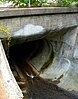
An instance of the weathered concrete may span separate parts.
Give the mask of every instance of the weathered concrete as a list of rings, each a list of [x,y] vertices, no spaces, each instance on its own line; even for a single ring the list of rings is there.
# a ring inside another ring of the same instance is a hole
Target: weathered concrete
[[[24,26],[24,27],[17,31],[12,34],[11,45],[11,46],[15,44],[20,43],[31,41],[44,38],[47,34],[47,33],[51,32],[50,31],[46,29],[39,25],[28,24]]]
[[[22,99],[23,97],[22,93],[16,82],[14,77],[10,69],[10,67],[5,54],[1,41],[0,39],[0,99]]]
[[[50,41],[48,42],[52,43],[54,49],[54,53],[55,53],[53,61],[47,69],[48,70],[46,70],[41,74],[41,78],[42,77],[50,79],[55,82],[55,81],[58,82],[57,85],[67,90],[72,91],[73,91],[73,90],[78,92],[78,88],[77,71],[78,71],[77,64],[77,46],[78,48],[77,43],[78,27],[70,29],[65,33],[63,34],[64,33],[60,31],[58,36],[58,32],[57,34],[52,36],[52,35],[47,36],[49,37],[45,37]]]
[[[63,7],[65,8],[40,8],[36,9],[38,8],[31,9],[33,8],[25,9],[26,8],[22,9],[15,9],[11,10],[11,9],[0,11],[0,15],[2,15],[1,19],[0,20],[0,26],[5,26],[9,27],[9,28],[11,32],[11,33],[15,32],[21,28],[28,24],[40,25],[44,27],[45,28],[53,30],[51,31],[55,30],[56,30],[56,31],[61,29],[66,28],[73,26],[78,25],[78,19],[77,15],[78,17],[77,11],[78,13],[78,8],[76,7],[77,8],[72,7],[74,8],[65,7],[67,8]],[[3,36],[3,34],[2,36],[0,32],[0,37]],[[8,17],[11,15],[13,17]],[[26,11],[26,15],[25,13],[24,11]],[[14,15],[19,14],[16,16]],[[34,15],[33,13],[34,10]],[[23,10],[23,14],[22,12]],[[30,11],[30,15],[29,13]],[[31,14],[32,12],[32,16]],[[7,19],[6,17],[7,15]],[[43,14],[40,14],[41,13]]]
[[[56,14],[57,13],[58,14],[63,13],[61,14],[66,13],[77,13],[78,12],[78,8],[76,7],[35,7],[33,8],[0,8],[0,18],[7,17],[15,17],[22,16],[31,15],[29,16],[34,15],[43,15],[46,14],[44,15],[49,14]]]
[[[53,60],[51,64],[49,64],[49,66],[41,72],[41,70],[40,73],[41,73],[40,76],[44,78],[48,79],[55,83],[56,82],[57,82],[56,84],[61,87],[69,91],[76,92],[78,92],[78,81],[77,77],[78,73],[77,71],[78,71],[77,65],[78,65],[78,45],[78,9],[77,7],[75,8],[63,8],[63,11],[62,8],[42,8],[36,9],[38,8],[34,8],[34,11],[32,8],[26,9],[17,9],[0,11],[0,15],[1,17],[0,22],[0,26],[8,26],[11,31],[11,37],[14,38],[13,33],[17,33],[17,31],[24,27],[24,26],[28,24],[39,25],[43,27],[43,28],[48,30],[51,32],[48,32],[45,38],[49,43],[50,44],[52,45],[53,49],[54,56],[52,60]],[[6,37],[1,31],[0,34],[0,38],[4,38]],[[35,57],[33,60],[32,58],[31,64],[35,65],[34,61],[35,59]],[[42,58],[37,57],[36,56],[36,61],[38,59],[40,63],[41,59]],[[43,57],[43,54],[47,57],[49,55],[45,55],[45,53],[41,53]],[[32,40],[34,40],[33,37],[35,36],[31,36]],[[7,12],[8,15],[7,16],[5,12]],[[35,66],[38,70],[40,69]],[[36,38],[39,39],[40,39],[40,37]],[[37,64],[39,65],[37,61],[36,66]],[[43,59],[46,60],[47,58]],[[40,65],[42,64],[43,66],[42,62]],[[11,13],[9,12],[12,11]],[[15,15],[14,13],[15,10]],[[17,11],[17,15],[16,13]],[[44,11],[44,15],[43,13]],[[27,38],[26,36],[25,38]],[[28,39],[30,39],[29,37]],[[48,51],[47,49],[46,51]]]

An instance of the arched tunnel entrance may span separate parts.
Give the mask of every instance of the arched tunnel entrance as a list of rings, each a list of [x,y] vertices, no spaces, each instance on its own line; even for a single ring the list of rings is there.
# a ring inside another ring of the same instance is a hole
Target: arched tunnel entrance
[[[45,39],[36,40],[34,41],[26,42],[19,44],[14,45],[10,47],[9,52],[9,60],[11,68],[15,78],[16,78],[16,80],[22,91],[24,96],[24,99],[77,99],[78,96],[71,93],[70,92],[63,89],[57,86],[56,84],[60,83],[60,80],[63,76],[63,74],[58,75],[58,78],[57,78],[54,76],[55,77],[54,80],[48,78],[47,76],[45,77],[46,72],[48,69],[50,65],[51,68],[51,65],[54,59],[54,54],[55,54],[53,49],[53,45],[52,44],[48,39],[44,38]],[[61,71],[61,67],[57,67],[54,72],[59,72],[59,68]],[[62,60],[67,63],[68,61],[65,59]],[[65,68],[64,66],[62,69],[62,71],[64,67]],[[62,61],[61,63],[63,63]],[[57,68],[57,71],[56,70]]]
[[[21,87],[22,92],[24,95],[24,99],[78,99],[78,75],[78,51],[78,30],[77,26],[74,26],[60,29],[52,31],[48,31],[48,34],[47,32],[44,28],[40,26],[36,26],[36,28],[32,25],[28,25],[16,32],[12,36],[10,44],[11,46],[8,47],[8,52],[7,50],[6,41],[8,40],[4,39],[5,42],[3,42],[5,50],[8,54],[7,53],[8,57],[7,56],[10,66],[10,69],[8,64],[7,66],[7,64],[6,59],[3,52],[1,41],[0,42],[1,46],[0,47],[1,54],[3,62],[1,62],[1,67],[3,74],[2,72],[3,77],[6,82],[5,85],[9,86],[9,87],[12,91],[9,91],[10,95],[12,94],[12,93],[18,97],[22,96],[20,89]],[[17,83],[14,82],[14,77],[12,80],[12,74],[13,72],[14,76],[16,79]],[[7,71],[8,76],[6,78],[6,72],[4,75],[4,70]],[[11,89],[10,87],[10,86],[14,84],[15,88],[13,88],[13,85]],[[17,89],[16,84],[20,86],[20,88],[18,88]],[[4,66],[3,67],[5,61],[5,68],[3,68]],[[13,90],[12,89],[16,90],[14,94]],[[31,28],[29,30],[28,27],[30,27]],[[34,28],[32,30],[31,27],[33,27]],[[22,99],[20,98],[15,98],[18,99]],[[33,32],[31,31],[34,30]],[[19,96],[18,94],[19,92]]]
[[[24,95],[24,99],[37,99],[38,96],[40,98],[38,99],[43,99],[45,96],[46,98],[47,99],[52,96],[51,94],[49,97],[49,93],[47,93],[47,98],[46,95],[42,96],[41,94],[40,96],[40,93],[43,94],[45,93],[41,91],[45,89],[44,88],[46,88],[46,86],[45,86],[42,88],[39,87],[42,85],[42,87],[44,83],[42,82],[48,82],[46,81],[40,77],[40,73],[44,71],[49,65],[50,64],[51,64],[53,59],[53,55],[54,55],[51,43],[47,42],[49,41],[45,39],[41,39],[39,40],[27,42],[25,42],[21,44],[17,44],[10,47],[9,52],[9,60],[11,68],[15,78],[16,78],[17,81],[19,86],[20,86]],[[44,84],[46,85],[49,83],[45,84],[47,83]],[[38,89],[37,87],[38,85]],[[48,87],[50,87],[49,85]],[[40,84],[41,82],[41,85]],[[39,95],[36,95],[37,94]],[[29,98],[26,98],[27,97]]]

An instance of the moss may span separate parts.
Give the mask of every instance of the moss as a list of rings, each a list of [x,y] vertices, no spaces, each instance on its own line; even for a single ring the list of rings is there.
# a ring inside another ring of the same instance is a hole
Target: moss
[[[2,39],[2,42],[6,53],[7,57],[9,57],[8,53],[9,55],[9,49],[11,42],[11,33],[8,27],[6,26],[2,26],[1,25],[0,30],[2,33],[6,38],[7,39]]]
[[[60,83],[60,79],[63,77],[63,73],[60,77],[55,80],[51,79],[48,79],[48,81],[50,81],[54,84],[59,84]]]
[[[6,26],[1,26],[0,28],[0,32],[1,30],[2,32],[6,37],[7,35],[7,39],[8,43],[7,41],[8,48],[10,46],[11,38],[11,33],[8,27]]]

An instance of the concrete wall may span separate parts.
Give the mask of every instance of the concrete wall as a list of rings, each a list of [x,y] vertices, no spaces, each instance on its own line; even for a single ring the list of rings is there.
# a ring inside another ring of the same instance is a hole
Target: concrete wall
[[[68,7],[60,8],[61,7],[55,8],[51,8],[47,7],[49,8],[43,7],[45,8],[33,8],[35,9],[30,8],[26,9],[28,8],[16,9],[18,8],[12,9],[14,8],[8,9],[10,8],[5,9],[1,9],[0,12],[0,26],[8,26],[10,30],[12,33],[18,30],[25,25],[31,23],[31,24],[40,25],[46,28],[54,30],[55,29],[60,29],[73,26],[78,25],[78,9],[77,7],[67,8]]]
[[[32,8],[12,9],[1,9],[0,12],[0,26],[8,26],[12,33],[18,30],[24,26],[25,25],[31,23],[31,24],[40,25],[47,29],[49,29],[51,30],[51,34],[47,36],[47,39],[52,43],[53,49],[53,50],[55,54],[53,61],[53,62],[50,67],[46,71],[41,74],[42,77],[54,80],[55,80],[55,77],[57,81],[62,75],[63,75],[62,79],[61,79],[59,84],[57,85],[65,89],[70,91],[74,90],[78,92],[78,73],[78,8],[76,7],[71,7],[73,8],[68,7],[60,8],[61,7],[55,8],[47,8],[43,7],[45,8],[36,8],[32,9]],[[4,36],[0,31],[0,37],[2,37]]]

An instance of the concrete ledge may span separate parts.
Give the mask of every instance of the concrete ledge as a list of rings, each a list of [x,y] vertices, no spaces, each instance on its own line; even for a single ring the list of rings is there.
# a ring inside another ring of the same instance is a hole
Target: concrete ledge
[[[0,18],[11,17],[24,16],[37,15],[42,15],[49,14],[47,15],[51,14],[55,14],[68,13],[78,13],[78,7],[38,7],[34,8],[0,8]]]
[[[5,52],[3,48],[3,46],[1,40],[0,41],[0,89],[1,87],[0,92],[0,99],[23,99],[23,95],[21,90],[18,85],[13,75],[8,62],[7,58],[5,54]]]

